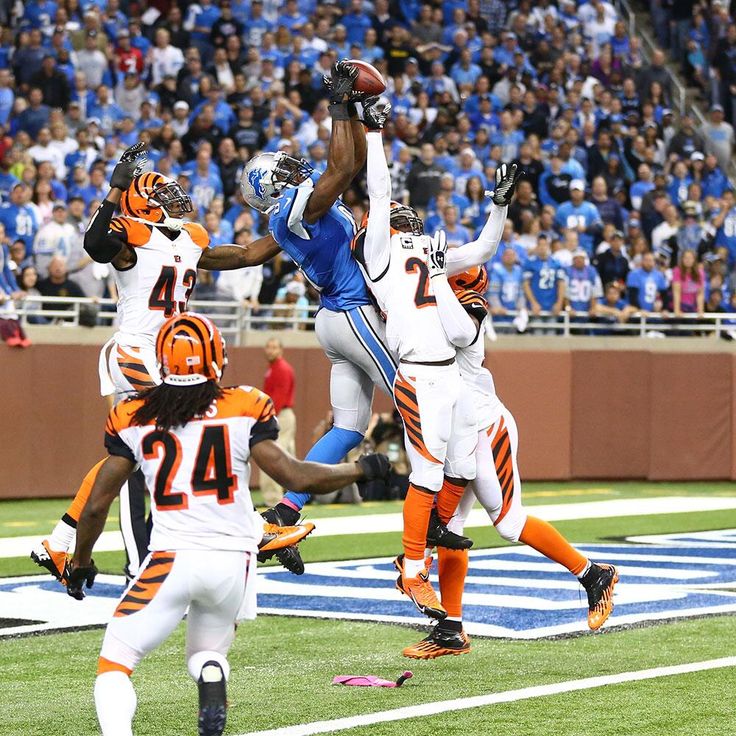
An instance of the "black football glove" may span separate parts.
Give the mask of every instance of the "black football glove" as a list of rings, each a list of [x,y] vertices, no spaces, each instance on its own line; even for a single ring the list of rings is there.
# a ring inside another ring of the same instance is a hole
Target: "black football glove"
[[[509,165],[502,163],[497,168],[495,174],[495,189],[492,196],[493,202],[499,206],[505,206],[509,205],[514,194],[518,173],[516,164]]]
[[[387,479],[392,468],[391,464],[388,458],[385,454],[377,453],[369,453],[361,456],[357,462],[364,474],[364,480],[369,481],[378,479],[383,480]]]
[[[358,69],[345,58],[333,64],[330,75],[323,75],[323,81],[329,91],[329,99],[332,104],[362,99],[363,95],[353,90],[353,85],[358,75]],[[346,94],[348,95],[348,100],[343,99]]]
[[[141,173],[143,167],[147,159],[146,143],[142,142],[138,142],[125,151],[113,171],[110,181],[111,188],[117,188],[124,191],[129,188],[135,176]]]
[[[78,600],[82,600],[85,598],[84,585],[88,588],[92,588],[96,575],[99,573],[92,559],[89,566],[83,566],[73,567],[68,575],[67,590],[68,595]]]
[[[363,108],[363,123],[368,130],[375,131],[382,130],[390,117],[392,108],[389,102],[379,106],[379,97],[375,96],[366,99],[362,104]]]

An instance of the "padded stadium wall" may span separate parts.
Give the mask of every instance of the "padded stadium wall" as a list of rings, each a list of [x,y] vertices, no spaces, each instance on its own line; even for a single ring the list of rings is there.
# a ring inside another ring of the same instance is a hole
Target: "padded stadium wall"
[[[501,397],[517,418],[520,431],[520,471],[529,480],[645,478],[657,480],[736,479],[736,432],[732,418],[736,413],[736,357],[725,343],[697,341],[678,345],[630,340],[601,342],[602,350],[588,338],[581,338],[552,351],[547,340],[503,340],[486,357]],[[87,469],[103,456],[104,401],[98,394],[97,365],[99,347],[95,345],[37,344],[26,350],[0,349],[0,498],[72,496]],[[328,412],[329,363],[318,347],[286,347],[285,356],[295,368],[297,379],[298,454],[303,457],[311,443],[314,427]],[[261,386],[266,364],[261,347],[231,347],[226,383]],[[374,408],[383,412],[391,407],[388,398],[378,393]]]

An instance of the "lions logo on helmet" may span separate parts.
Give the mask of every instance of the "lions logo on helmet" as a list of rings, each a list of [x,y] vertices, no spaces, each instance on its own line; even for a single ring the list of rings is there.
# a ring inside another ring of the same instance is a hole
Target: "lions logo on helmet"
[[[258,211],[267,214],[277,205],[278,198],[283,190],[289,186],[297,186],[310,177],[314,170],[304,159],[297,159],[283,152],[258,154],[246,164],[241,179],[241,190],[245,202]]]

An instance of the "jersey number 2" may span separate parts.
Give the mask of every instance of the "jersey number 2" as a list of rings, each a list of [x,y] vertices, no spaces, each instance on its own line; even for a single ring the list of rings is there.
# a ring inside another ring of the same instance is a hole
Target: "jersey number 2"
[[[197,452],[190,483],[194,495],[216,495],[218,504],[231,504],[234,500],[234,494],[238,489],[238,479],[232,474],[229,434],[227,425],[215,425],[204,427]],[[182,448],[176,436],[170,432],[155,430],[144,437],[142,443],[143,457],[150,460],[160,458],[161,462],[154,484],[154,499],[157,509],[161,511],[188,509],[188,496],[183,493],[171,493],[171,487],[182,460]]]
[[[162,310],[167,318],[172,316],[177,311],[182,312],[186,310],[189,297],[196,283],[196,272],[189,268],[184,274],[182,282],[186,289],[184,302],[175,302],[175,292],[177,277],[177,268],[172,266],[163,266],[149,297],[149,308],[153,310]]]
[[[429,273],[425,262],[416,257],[412,257],[406,260],[405,269],[407,273],[419,272],[419,279],[415,295],[415,305],[419,308],[436,305],[436,300],[435,296],[429,293]]]

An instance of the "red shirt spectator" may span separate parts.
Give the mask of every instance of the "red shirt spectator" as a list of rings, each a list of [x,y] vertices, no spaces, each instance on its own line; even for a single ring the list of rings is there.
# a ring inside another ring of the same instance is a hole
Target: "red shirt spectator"
[[[283,347],[278,339],[270,339],[265,346],[266,357],[270,364],[264,379],[264,392],[272,398],[276,415],[280,414],[283,409],[293,407],[295,386],[294,371],[292,367],[283,357]]]
[[[124,74],[133,72],[142,75],[144,68],[144,60],[142,52],[138,48],[131,46],[129,32],[126,30],[119,33],[119,45],[115,53],[118,68],[120,72]]]

